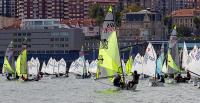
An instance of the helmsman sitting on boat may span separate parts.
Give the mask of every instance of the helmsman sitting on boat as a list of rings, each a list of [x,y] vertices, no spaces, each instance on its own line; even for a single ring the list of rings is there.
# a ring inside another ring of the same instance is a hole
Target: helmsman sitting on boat
[[[129,81],[127,85],[127,89],[133,88],[135,85],[139,83],[139,76],[141,75],[137,74],[137,70],[136,72],[135,70],[133,74],[132,72],[133,80]]]
[[[116,74],[113,81],[113,85],[117,87],[123,87],[122,76],[121,78],[120,74]]]

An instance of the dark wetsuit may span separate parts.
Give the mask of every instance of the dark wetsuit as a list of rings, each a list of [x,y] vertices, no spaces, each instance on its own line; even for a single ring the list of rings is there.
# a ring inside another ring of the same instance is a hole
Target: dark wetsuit
[[[177,75],[175,79],[177,82],[178,83],[182,82],[183,79],[181,75],[179,73],[178,76]]]
[[[128,82],[127,87],[127,89],[129,89],[133,87],[134,85],[139,83],[139,77],[140,75],[135,72],[133,75],[133,80]]]
[[[119,76],[115,76],[113,83],[114,86],[119,87],[121,86],[121,81],[120,83],[121,79],[121,76],[117,75]]]
[[[165,83],[165,80],[163,75],[161,75],[160,78],[160,82]]]

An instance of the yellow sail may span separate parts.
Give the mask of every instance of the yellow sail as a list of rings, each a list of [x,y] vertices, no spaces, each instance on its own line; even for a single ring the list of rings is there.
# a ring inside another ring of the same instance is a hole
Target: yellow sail
[[[21,76],[20,67],[21,69],[21,61],[20,63],[21,59],[21,55],[19,55],[16,62],[16,72],[18,76]]]
[[[6,73],[7,72],[11,74],[14,74],[15,72],[8,61],[7,57],[5,55],[4,61],[2,73]]]
[[[176,64],[172,58],[172,57],[169,51],[168,52],[168,66],[177,71],[178,72],[182,71],[180,69]]]
[[[118,73],[122,74],[122,71],[120,59],[118,46],[117,42],[116,31],[113,31],[108,40],[108,45],[107,45],[108,47],[104,49],[105,48],[100,48],[99,51],[99,60],[102,59],[102,62],[100,63],[98,63],[100,67],[104,67],[102,68],[106,69],[107,76],[112,76],[116,73]],[[101,46],[104,44],[100,43],[100,47]]]
[[[28,50],[24,49],[21,54],[21,74],[27,75],[27,51]]]
[[[131,75],[131,71],[133,62],[132,56],[130,56],[126,64],[126,73],[127,75]]]
[[[114,21],[112,11],[112,7],[110,7],[104,21],[103,26],[103,30],[101,36],[100,46],[99,48],[98,63],[97,78],[106,77],[111,77],[118,73],[122,74],[122,71],[120,58],[118,45],[116,31],[114,25]],[[109,79],[112,81],[112,78]]]

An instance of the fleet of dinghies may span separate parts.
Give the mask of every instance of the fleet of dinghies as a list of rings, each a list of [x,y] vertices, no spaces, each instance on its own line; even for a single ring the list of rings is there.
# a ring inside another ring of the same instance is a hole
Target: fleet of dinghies
[[[28,66],[28,69],[29,75],[34,75],[35,76],[39,73],[40,63],[38,58],[34,59],[33,56],[30,61],[27,62]]]
[[[45,62],[43,62],[41,72],[42,72],[47,75],[54,75],[59,76],[66,75],[67,70],[66,67],[66,62],[63,58],[58,61],[55,60],[57,59],[50,58],[47,64],[47,66]]]
[[[54,58],[50,58],[46,64],[44,60],[41,65],[38,58],[34,58],[32,57],[30,61],[27,61],[27,50],[25,46],[21,52],[18,56],[16,61],[14,64],[13,47],[13,43],[11,42],[8,47],[4,59],[4,63],[2,73],[6,74],[7,80],[17,80],[21,77],[24,81],[31,80],[40,80],[40,73],[47,75],[56,75],[56,77],[64,75],[68,75],[67,72],[74,74],[78,78],[90,78],[92,73],[96,76],[96,80],[107,79],[111,83],[113,83],[113,79],[116,74],[120,74],[123,80],[122,81],[126,88],[127,84],[126,77],[131,75],[136,70],[138,74],[143,75],[150,77],[149,82],[154,83],[158,83],[158,80],[156,80],[158,74],[160,75],[169,74],[169,69],[172,69],[176,71],[176,73],[180,73],[181,71],[180,67],[176,64],[171,54],[171,50],[169,48],[166,55],[164,52],[164,44],[162,44],[159,56],[156,52],[152,44],[150,42],[146,49],[144,56],[139,53],[133,58],[130,52],[130,55],[127,61],[121,60],[120,56],[120,52],[118,46],[117,36],[114,24],[113,16],[112,12],[112,8],[110,7],[103,24],[103,29],[99,49],[98,59],[94,60],[89,63],[89,61],[85,59],[83,48],[81,50],[79,58],[72,62],[68,70],[67,69],[66,61],[63,58],[58,61]],[[182,62],[181,67],[187,71],[191,72],[193,76],[198,78],[200,75],[200,71],[199,67],[200,61],[200,49],[195,45],[193,49],[189,53],[185,42],[184,43],[182,57]],[[137,85],[132,87],[128,89],[135,90]]]

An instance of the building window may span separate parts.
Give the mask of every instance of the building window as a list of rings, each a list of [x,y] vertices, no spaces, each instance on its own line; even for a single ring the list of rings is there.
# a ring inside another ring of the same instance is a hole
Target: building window
[[[17,39],[12,40],[15,42],[17,42]]]
[[[29,39],[27,39],[28,42],[32,42],[31,41],[30,37]]]
[[[64,47],[64,44],[60,44],[60,47]]]
[[[17,36],[17,33],[14,33],[13,36]]]
[[[18,33],[18,36],[21,36],[21,33]]]
[[[54,38],[51,38],[50,41],[54,41]]]
[[[35,25],[42,25],[42,21],[35,21]]]
[[[26,36],[26,33],[23,33],[23,36]]]
[[[15,43],[14,48],[17,48],[17,45]]]
[[[69,47],[69,45],[67,44],[65,44],[65,47]]]
[[[18,44],[18,48],[21,48],[23,46],[19,45]]]
[[[60,41],[64,41],[64,38],[60,38]]]
[[[59,41],[59,38],[55,38],[55,41]]]
[[[18,39],[18,42],[21,42],[21,39]]]
[[[65,38],[65,41],[69,41],[69,39],[67,38]]]
[[[27,36],[31,36],[31,33],[27,33]]]
[[[52,21],[44,21],[44,25],[52,25]]]

